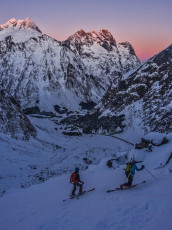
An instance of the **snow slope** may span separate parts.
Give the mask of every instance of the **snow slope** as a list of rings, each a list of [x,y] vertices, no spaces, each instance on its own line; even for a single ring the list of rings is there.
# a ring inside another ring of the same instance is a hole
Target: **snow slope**
[[[149,182],[130,190],[120,191],[108,194],[106,192],[107,189],[115,187],[124,181],[123,170],[120,168],[116,171],[109,169],[105,166],[106,161],[104,159],[99,166],[91,167],[85,173],[81,171],[81,175],[85,183],[84,187],[88,189],[95,186],[96,190],[88,194],[84,195],[78,200],[69,200],[64,203],[62,200],[67,197],[72,187],[68,182],[69,178],[69,174],[52,179],[41,185],[35,185],[29,188],[13,191],[0,199],[0,210],[1,214],[0,219],[0,230],[18,230],[22,229],[29,230],[43,230],[55,229],[72,230],[77,229],[88,230],[112,230],[116,229],[129,230],[133,229],[150,230],[158,230],[163,228],[167,230],[171,230],[172,218],[171,220],[172,210],[171,190],[172,188],[171,175],[160,172],[153,171],[154,174],[160,178],[157,181],[153,180],[150,175],[145,172],[138,173],[135,177],[135,183],[145,179]]]
[[[55,130],[56,126],[53,120],[44,118],[42,123],[38,118],[30,118],[37,130],[38,135],[35,141],[31,140],[27,143],[16,141],[14,142],[6,136],[1,136],[1,167],[0,176],[3,172],[6,178],[6,182],[2,177],[0,182],[7,188],[5,193],[0,199],[0,230],[52,230],[56,229],[61,230],[72,230],[76,229],[87,230],[112,230],[116,229],[129,230],[137,229],[146,230],[163,229],[170,230],[172,222],[172,204],[171,195],[172,183],[171,179],[172,167],[172,161],[165,165],[171,153],[172,141],[172,134],[165,135],[169,142],[158,147],[154,146],[151,153],[147,149],[137,150],[120,141],[109,137],[84,135],[80,137],[66,137],[61,134],[61,130]],[[136,160],[143,160],[146,169],[140,172],[136,172],[134,183],[136,183],[146,180],[146,183],[130,190],[120,191],[108,194],[105,190],[117,187],[125,181],[124,170],[126,153],[129,159],[134,156]],[[81,178],[84,182],[84,189],[97,188],[94,192],[81,196],[79,200],[70,200],[63,202],[62,200],[68,197],[72,188],[69,182],[69,178],[72,171],[77,165],[81,168],[80,172]],[[20,182],[25,182],[29,184],[37,183],[40,181],[29,181],[33,176],[34,170],[39,174],[39,169],[44,169],[47,167],[57,172],[57,176],[43,183],[30,186],[31,187],[20,188]],[[153,138],[158,145],[164,136],[155,132],[144,137],[150,140]],[[93,160],[92,164],[86,166],[82,159],[86,156]],[[20,166],[23,166],[23,177],[21,172],[11,179],[8,173],[14,176]],[[114,160],[112,169],[107,167],[107,161],[112,158],[119,160]],[[28,164],[38,167],[29,171],[26,164]],[[156,181],[146,170],[147,168],[157,179]],[[54,144],[62,146],[61,148],[53,149]],[[130,135],[131,141],[135,140],[135,134]],[[17,149],[12,151],[12,146]],[[12,182],[10,187],[7,182]]]
[[[26,187],[36,183],[40,183],[51,177],[69,172],[70,172],[78,165],[83,170],[88,167],[90,160],[93,164],[97,164],[105,157],[114,155],[116,151],[121,152],[127,151],[132,148],[125,143],[124,143],[109,137],[99,136],[85,135],[77,137],[64,136],[62,132],[66,131],[66,127],[60,126],[57,118],[44,118],[28,117],[35,128],[37,132],[37,137],[25,142],[13,139],[7,135],[0,134],[0,183],[0,197],[3,192],[13,188]]]

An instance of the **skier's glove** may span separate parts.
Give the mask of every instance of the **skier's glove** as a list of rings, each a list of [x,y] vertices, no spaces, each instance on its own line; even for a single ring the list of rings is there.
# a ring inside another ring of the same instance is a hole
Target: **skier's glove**
[[[146,168],[144,167],[146,166],[142,165],[142,169]]]

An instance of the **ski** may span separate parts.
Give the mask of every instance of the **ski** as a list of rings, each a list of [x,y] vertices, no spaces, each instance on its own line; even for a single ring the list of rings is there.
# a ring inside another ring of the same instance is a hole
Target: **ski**
[[[147,182],[145,181],[143,181],[137,184],[132,185],[131,187],[121,188],[117,188],[109,190],[107,190],[107,194],[108,193],[116,191],[129,189],[137,186],[138,185],[145,183]]]
[[[80,199],[78,198],[86,193],[91,192],[95,190],[95,188],[93,188],[91,189],[83,191],[81,194],[78,194],[74,196],[64,199],[63,202],[67,200],[73,199],[77,198],[75,199]]]

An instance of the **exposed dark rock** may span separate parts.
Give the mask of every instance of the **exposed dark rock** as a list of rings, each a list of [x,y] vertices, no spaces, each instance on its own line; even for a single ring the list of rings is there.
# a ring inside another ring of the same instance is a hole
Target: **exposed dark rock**
[[[108,168],[112,168],[113,167],[112,160],[108,160],[107,162],[107,166]]]
[[[59,113],[60,114],[62,114],[69,113],[68,109],[64,107],[61,107],[57,105],[54,106],[55,111]]]
[[[89,165],[92,164],[92,160],[90,160],[87,158],[83,158],[83,161],[87,164]]]
[[[147,140],[145,139],[143,137],[139,143],[136,143],[135,148],[136,149],[140,149],[147,148],[151,153],[152,151],[152,142],[149,140]]]
[[[161,142],[157,144],[157,143],[154,142],[154,140],[148,140],[144,138],[143,137],[139,143],[136,143],[135,148],[135,149],[139,149],[148,148],[150,152],[151,150],[152,152],[152,146],[160,146],[165,144],[168,143],[168,139],[165,137],[164,137]]]
[[[36,137],[36,131],[34,127],[33,127],[31,123],[25,115],[21,109],[19,105],[15,100],[15,99],[8,94],[4,91],[1,90],[0,93],[0,129],[3,133],[11,135],[14,138],[19,139],[28,140],[31,136]]]
[[[90,102],[82,102],[79,104],[83,110],[92,110],[96,105],[96,103],[92,101]]]
[[[81,136],[83,135],[79,132],[63,132],[62,131],[63,135],[72,136]]]
[[[97,130],[101,130],[101,132],[106,131],[110,133],[114,133],[115,130],[117,134],[118,133],[121,133],[123,130],[125,126],[125,125],[122,124],[124,119],[124,115],[109,117],[99,117],[100,114],[99,113],[95,113],[93,114],[87,114],[84,116],[71,116],[66,118],[61,121],[62,124],[72,124],[79,128],[81,128],[83,129],[83,133],[88,134],[89,134],[99,131]],[[118,132],[117,130],[118,127]]]
[[[35,106],[36,107],[32,107],[24,109],[23,110],[26,115],[35,114],[36,114],[52,117],[56,117],[56,115],[52,112],[40,111],[39,107]]]

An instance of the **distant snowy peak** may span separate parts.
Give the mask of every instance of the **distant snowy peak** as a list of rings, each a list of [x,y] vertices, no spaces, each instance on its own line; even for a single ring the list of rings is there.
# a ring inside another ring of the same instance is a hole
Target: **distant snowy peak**
[[[0,25],[0,41],[2,41],[9,38],[10,36],[10,40],[15,43],[25,42],[34,37],[42,36],[42,33],[32,20],[29,18],[24,19],[26,20],[17,20],[14,18],[13,18],[9,20],[9,21],[2,25]]]
[[[28,18],[24,20],[11,19],[5,24],[1,26],[0,35],[0,88],[5,89],[20,102],[23,109],[32,108],[37,108],[37,110],[49,112],[49,111],[56,112],[57,105],[73,110],[80,110],[82,101],[83,103],[92,102],[97,103],[107,90],[112,83],[117,84],[123,74],[139,65],[140,63],[136,55],[130,52],[132,49],[128,42],[123,45],[117,44],[111,33],[107,30],[103,29],[98,32],[94,31],[87,33],[83,30],[78,31],[67,40],[63,42],[59,42],[46,35],[43,35],[32,20]]]
[[[120,80],[121,76],[132,69],[133,69],[140,65],[140,61],[136,55],[133,48],[129,42],[126,42],[118,44],[111,33],[107,29],[103,29],[98,32],[92,31],[87,33],[83,30],[79,30],[67,39],[64,43],[67,46],[75,53],[80,56],[81,59],[91,74],[101,86],[105,92],[112,83],[116,84]]]
[[[14,30],[23,29],[29,28],[35,30],[40,33],[42,33],[41,31],[30,18],[26,18],[25,20],[17,20],[14,18],[11,19],[4,24],[2,25],[0,25],[0,31],[10,29]]]
[[[116,46],[116,41],[111,33],[106,29],[103,29],[98,32],[93,31],[88,33],[92,38],[94,41],[100,42],[105,41],[114,46]]]
[[[75,46],[76,49],[78,44],[79,44],[87,46],[91,46],[95,43],[99,44],[103,47],[109,51],[113,50],[112,49],[112,46],[116,46],[116,41],[113,37],[112,35],[108,30],[104,29],[100,30],[99,32],[93,31],[87,33],[83,30],[81,29],[75,33],[67,39],[68,43],[69,43]]]

